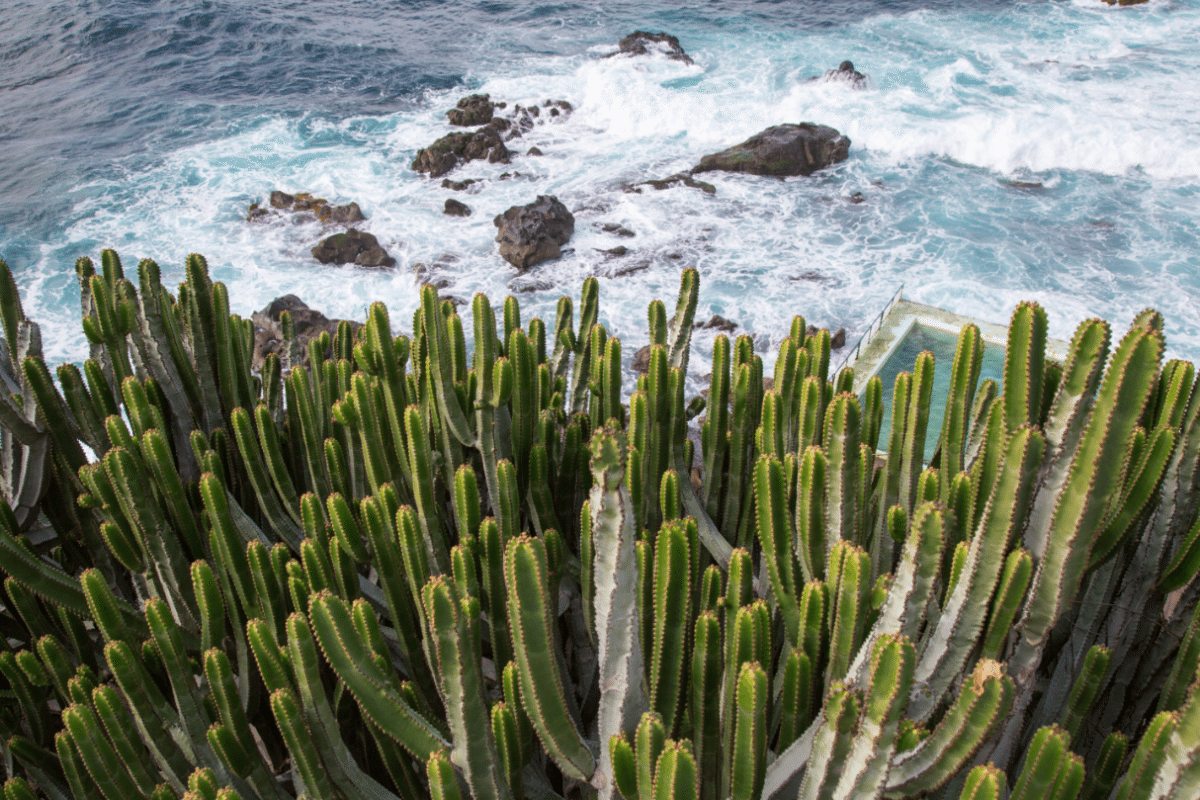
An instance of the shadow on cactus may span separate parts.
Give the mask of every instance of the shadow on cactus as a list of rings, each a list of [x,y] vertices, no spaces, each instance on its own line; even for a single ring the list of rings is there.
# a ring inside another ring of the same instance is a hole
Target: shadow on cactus
[[[716,337],[707,400],[686,398],[690,335],[700,291],[696,271],[684,271],[675,311],[649,304],[650,370],[632,386],[622,386],[623,344],[599,323],[599,282],[587,279],[577,301],[562,297],[552,325],[476,295],[468,324],[427,286],[406,336],[377,302],[357,333],[348,324],[309,343],[306,361],[286,313],[282,353],[251,371],[252,323],[230,313],[228,293],[195,255],[173,295],[150,260],[129,280],[116,253],[105,251],[98,270],[87,258],[77,264],[90,359],[50,373],[8,267],[0,265],[0,376],[2,607],[0,706],[7,798],[153,798],[703,798],[1193,798],[1200,795],[1200,587],[1200,397],[1192,364],[1163,360],[1162,317],[1147,310],[1117,342],[1102,320],[1081,323],[1064,364],[1045,359],[1046,313],[1029,303],[1013,312],[1003,384],[978,380],[983,341],[970,324],[960,333],[942,430],[929,430],[934,359],[927,352],[897,378],[890,408],[877,377],[856,397],[852,372],[829,375],[830,336],[797,317],[775,353],[770,390],[751,337]]]

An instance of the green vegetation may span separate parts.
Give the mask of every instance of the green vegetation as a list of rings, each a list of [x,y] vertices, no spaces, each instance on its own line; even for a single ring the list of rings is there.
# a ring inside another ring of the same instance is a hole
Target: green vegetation
[[[686,431],[706,402],[684,398],[698,275],[686,270],[673,316],[658,300],[649,305],[650,369],[624,404],[621,342],[598,324],[598,282],[585,281],[578,307],[563,297],[552,329],[506,298],[501,322],[482,294],[472,304],[473,353],[461,318],[427,286],[410,336],[394,335],[386,307],[375,303],[357,336],[348,325],[311,343],[305,367],[288,317],[284,351],[251,372],[252,330],[196,255],[174,297],[147,260],[128,281],[115,253],[105,251],[99,274],[86,258],[77,263],[91,359],[50,374],[8,268],[0,263],[2,427],[0,722],[6,798],[499,798],[972,798],[1193,798],[1200,795],[1200,581],[1200,395],[1191,363],[1162,361],[1162,317],[1148,310],[1113,347],[1106,322],[1083,322],[1064,365],[1045,361],[1046,314],[1026,303],[1012,317],[1004,386],[978,380],[982,341],[973,325],[961,331],[942,431],[928,431],[933,363],[928,352],[896,380],[893,407],[883,408],[878,378],[855,398],[850,374],[828,375],[830,339],[797,317],[777,353],[770,390],[751,338],[717,337],[698,454]],[[877,442],[884,413],[892,420],[889,442]],[[931,465],[922,459],[928,437],[939,440]]]

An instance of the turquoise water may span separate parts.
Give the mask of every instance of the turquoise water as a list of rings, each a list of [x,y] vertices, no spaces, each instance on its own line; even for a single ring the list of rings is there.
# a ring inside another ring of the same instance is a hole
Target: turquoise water
[[[739,323],[770,359],[793,314],[847,333],[852,343],[902,282],[909,298],[992,321],[1006,321],[1018,300],[1035,299],[1049,310],[1051,336],[1067,339],[1081,318],[1103,316],[1119,330],[1149,304],[1165,313],[1169,355],[1200,359],[1200,47],[1200,0],[1159,0],[1125,9],[1090,0],[1027,2],[887,2],[652,4],[387,3],[271,0],[258,3],[74,2],[18,4],[0,19],[0,254],[13,268],[52,359],[80,359],[86,354],[72,264],[114,246],[127,260],[154,257],[169,283],[180,279],[187,252],[205,253],[216,277],[229,285],[233,311],[245,314],[290,291],[332,316],[363,318],[368,301],[382,298],[405,321],[418,302],[411,264],[441,260],[436,272],[455,296],[518,294],[527,315],[552,316],[554,301],[590,275],[600,276],[602,317],[630,353],[647,339],[645,309],[649,297],[673,298],[683,266],[701,271],[701,316],[718,313]],[[484,181],[478,193],[452,193],[408,168],[416,151],[448,131],[443,112],[472,91],[522,105],[562,97],[577,109],[565,123],[538,127],[517,144],[546,152],[505,165],[474,162],[451,176]],[[715,197],[685,188],[628,194],[625,184],[669,175],[772,124],[803,121],[829,124],[853,139],[849,160],[810,178],[776,179],[714,174]],[[370,219],[365,225],[400,263],[393,273],[322,266],[308,252],[324,233],[315,225],[246,224],[246,207],[276,189],[316,192],[337,204],[356,200]],[[543,193],[556,195],[577,214],[572,253],[521,276],[497,256],[492,216]],[[600,57],[636,27],[675,33],[695,63]],[[873,81],[867,92],[805,80],[848,58]],[[713,333],[697,332],[693,364],[706,373]],[[474,215],[459,220],[440,213],[450,195],[471,205]],[[620,240],[597,227],[614,221],[637,234]],[[598,252],[618,245],[631,251],[619,260]]]
[[[945,400],[949,394],[953,362],[957,344],[957,335],[939,329],[917,324],[911,328],[877,372],[882,381],[884,409],[890,410],[895,387],[896,376],[901,372],[912,372],[918,355],[927,350],[934,355],[934,373],[925,446],[925,461],[930,460],[937,447],[945,415]],[[979,384],[991,379],[1002,385],[1006,350],[1003,346],[985,341],[980,369]],[[885,412],[881,427],[878,450],[886,451],[891,431],[891,414]]]

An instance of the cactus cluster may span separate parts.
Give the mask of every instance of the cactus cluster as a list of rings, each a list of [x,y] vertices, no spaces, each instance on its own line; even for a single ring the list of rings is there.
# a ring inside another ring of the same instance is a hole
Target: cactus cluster
[[[1,489],[0,720],[6,798],[90,798],[601,799],[908,798],[1193,798],[1200,794],[1200,519],[1200,395],[1191,363],[1162,361],[1162,317],[1145,311],[1114,348],[1106,322],[1083,322],[1062,365],[1045,359],[1046,313],[1027,303],[1012,316],[1003,385],[978,379],[983,341],[971,324],[959,336],[942,430],[930,431],[933,355],[898,376],[890,409],[877,377],[856,397],[852,371],[829,375],[830,336],[797,317],[779,347],[769,385],[751,337],[715,338],[707,400],[684,398],[699,276],[686,270],[673,316],[659,300],[649,304],[650,370],[632,387],[622,386],[622,344],[599,323],[599,282],[587,279],[577,305],[563,297],[552,328],[507,297],[500,319],[482,294],[471,305],[471,340],[456,309],[425,287],[408,336],[394,332],[385,306],[375,303],[357,334],[346,324],[310,343],[306,367],[286,313],[284,350],[251,371],[252,323],[231,313],[227,291],[194,255],[174,296],[149,260],[128,280],[115,252],[104,252],[99,273],[87,258],[77,262],[90,360],[50,372],[9,270],[0,262]],[[888,442],[878,441],[884,413],[892,420]]]

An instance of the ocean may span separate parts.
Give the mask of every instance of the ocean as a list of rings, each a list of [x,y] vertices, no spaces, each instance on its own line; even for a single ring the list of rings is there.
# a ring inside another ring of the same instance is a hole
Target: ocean
[[[1156,0],[1134,7],[1109,6],[1098,0],[994,0],[648,3],[391,2],[262,0],[252,3],[149,0],[6,1],[0,19],[0,254],[16,275],[27,315],[40,322],[48,360],[85,359],[74,260],[114,247],[129,269],[142,257],[157,260],[167,285],[180,281],[188,252],[205,254],[214,278],[229,285],[232,311],[245,315],[290,292],[332,317],[363,319],[369,302],[383,300],[403,330],[417,305],[418,274],[439,281],[448,296],[519,296],[524,316],[553,319],[555,301],[593,274],[600,279],[601,318],[629,353],[647,341],[646,302],[658,296],[672,307],[682,268],[701,273],[699,319],[719,313],[753,336],[769,362],[793,315],[857,338],[893,294],[1002,323],[1019,300],[1036,300],[1048,310],[1051,336],[1068,338],[1081,319],[1102,316],[1121,334],[1138,311],[1151,305],[1165,314],[1168,356],[1200,360],[1200,0]],[[629,192],[631,184],[670,175],[773,124],[806,121],[832,126],[852,140],[848,160],[808,177],[775,178],[708,172],[715,195],[687,187]],[[511,164],[470,161],[447,177],[478,181],[461,193],[410,169],[416,152],[450,131],[445,112],[473,92],[513,106],[567,100],[574,112],[538,125],[513,143]],[[359,203],[369,230],[398,262],[392,271],[319,264],[309,251],[329,231],[316,222],[247,222],[247,208],[275,191],[314,193],[334,204]],[[575,213],[575,231],[564,256],[520,275],[496,253],[494,215],[551,194]],[[604,58],[624,35],[639,29],[674,34],[694,64],[654,56]],[[868,89],[810,80],[848,59],[870,79]],[[697,331],[693,364],[704,373],[715,331]],[[442,213],[448,196],[466,203],[474,213],[461,219]]]

